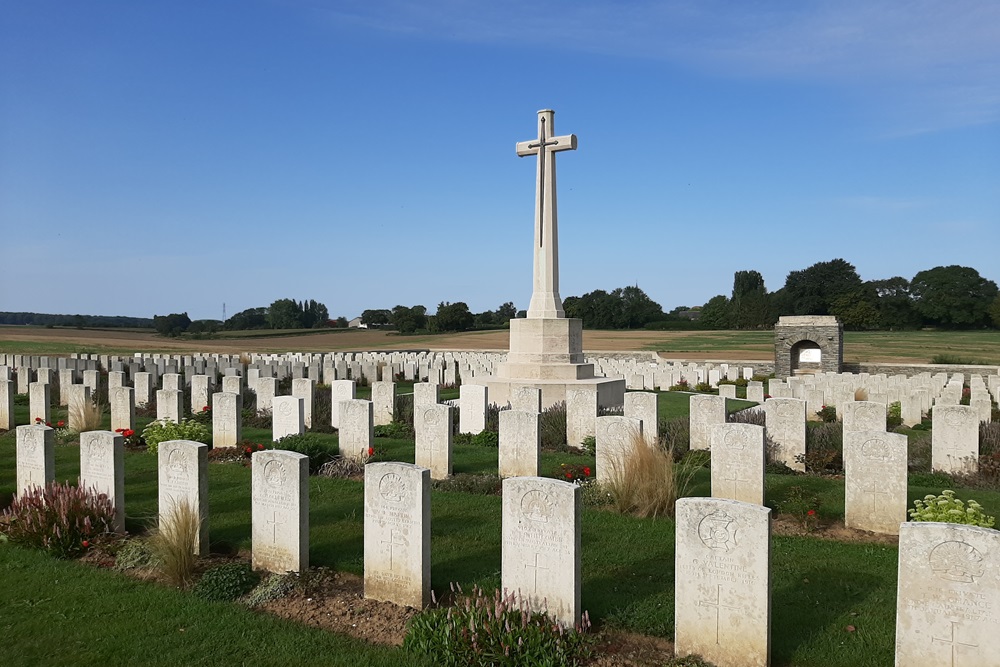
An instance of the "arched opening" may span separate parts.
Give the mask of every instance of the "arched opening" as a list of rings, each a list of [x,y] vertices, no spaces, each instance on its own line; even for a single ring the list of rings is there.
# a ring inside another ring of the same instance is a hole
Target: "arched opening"
[[[810,340],[802,340],[791,347],[791,371],[793,375],[806,374],[815,374],[820,372],[822,368],[822,351],[820,345]]]

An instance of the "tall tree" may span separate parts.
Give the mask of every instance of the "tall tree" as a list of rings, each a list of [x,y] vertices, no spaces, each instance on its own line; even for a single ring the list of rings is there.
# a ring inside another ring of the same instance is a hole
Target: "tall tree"
[[[154,315],[153,319],[154,327],[159,334],[172,337],[177,336],[186,331],[191,324],[191,320],[186,312],[182,313],[175,313],[164,316]]]
[[[877,297],[877,306],[879,313],[879,328],[890,330],[899,330],[920,328],[921,317],[914,307],[910,292],[910,282],[904,278],[896,276],[886,279],[871,281],[865,284],[873,288]]]
[[[300,321],[301,315],[301,307],[294,299],[279,299],[271,303],[268,309],[268,321],[271,329],[296,329],[301,327]]]
[[[412,333],[419,329],[426,328],[426,308],[421,305],[410,307],[406,307],[401,305],[397,305],[392,309],[391,320],[392,325],[401,333]]]
[[[803,270],[790,272],[787,277],[780,301],[782,308],[781,314],[806,315],[830,315],[830,306],[837,297],[851,292],[861,287],[862,281],[853,265],[842,259],[835,259],[830,261],[817,263]]]
[[[703,327],[713,329],[726,329],[731,328],[732,324],[730,301],[725,295],[717,295],[709,300],[703,307],[698,321]]]
[[[911,280],[910,289],[915,308],[927,323],[949,328],[974,328],[990,326],[989,308],[998,294],[997,283],[982,277],[974,268],[955,265],[937,267],[920,272]]]
[[[756,329],[768,327],[773,324],[771,309],[770,298],[765,286],[763,276],[755,270],[736,271],[734,275],[734,283],[732,297],[730,302],[731,322],[733,327],[737,329]]]
[[[390,324],[391,315],[391,311],[384,309],[368,309],[363,311],[361,318],[363,323],[370,327],[380,327]]]
[[[438,306],[434,320],[435,330],[440,331],[464,331],[473,327],[474,317],[465,302],[458,302],[454,303],[442,302]]]

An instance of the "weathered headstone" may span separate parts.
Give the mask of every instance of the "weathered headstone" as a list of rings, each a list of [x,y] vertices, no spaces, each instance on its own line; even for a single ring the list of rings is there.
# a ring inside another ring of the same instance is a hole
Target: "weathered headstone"
[[[701,395],[695,394],[690,396],[689,403],[690,450],[705,450],[710,448],[710,442],[711,426],[718,424],[726,423],[726,398],[712,395]]]
[[[416,465],[430,469],[431,479],[445,479],[452,474],[452,434],[451,429],[453,407],[444,405],[425,405],[414,409],[415,443],[415,461]]]
[[[175,515],[182,507],[187,506],[200,518],[195,552],[199,555],[209,554],[208,488],[207,459],[208,445],[186,440],[174,440],[159,443],[157,452],[158,460],[158,494],[159,522],[162,529],[167,521],[171,521]]]
[[[272,407],[272,439],[276,442],[282,438],[291,435],[302,435],[304,431],[304,424],[303,403],[302,399],[292,396],[278,396],[273,398]]]
[[[675,652],[678,657],[696,654],[719,667],[766,667],[770,660],[770,539],[771,525],[770,508],[731,500],[699,498],[681,498],[676,504],[675,589]]]
[[[499,441],[498,468],[500,477],[534,477],[539,475],[540,451],[541,442],[540,435],[540,413],[514,410],[502,410],[499,414]]]
[[[598,410],[598,393],[596,387],[576,388],[567,386],[566,393],[567,417],[567,444],[578,448],[587,438],[596,436],[596,422]]]
[[[131,387],[123,386],[109,387],[109,398],[111,418],[111,430],[117,433],[120,429],[135,430],[135,410],[134,391]]]
[[[0,380],[0,430],[12,430],[15,426],[14,406],[15,386],[12,380]]]
[[[542,408],[542,392],[538,387],[523,385],[513,385],[510,390],[509,397],[510,409],[515,411],[541,413]]]
[[[164,373],[161,378],[162,385],[162,389],[167,390],[182,390],[183,386],[182,379],[180,375],[174,372],[170,372],[168,373]]]
[[[315,380],[308,378],[296,378],[292,380],[291,395],[298,398],[302,399],[304,424],[307,429],[312,429],[313,400]]]
[[[974,409],[969,406],[955,405],[937,405],[933,408],[932,419],[932,470],[950,473],[970,473],[978,470],[979,443],[979,421]]]
[[[55,476],[54,464],[54,429],[43,425],[23,425],[16,427],[16,483],[15,494],[20,495],[33,487],[43,487],[54,480]]]
[[[461,384],[460,391],[459,433],[479,434],[486,428],[486,416],[488,408],[488,400],[487,387],[483,385]]]
[[[277,379],[270,376],[262,376],[257,379],[255,386],[256,400],[257,410],[258,414],[273,413],[275,409],[274,403],[277,391]]]
[[[355,399],[356,395],[356,386],[353,380],[338,379],[330,382],[331,392],[331,425],[335,428],[339,428],[340,424],[340,416],[339,407],[341,402]]]
[[[773,454],[775,461],[783,463],[794,470],[805,471],[805,463],[798,457],[804,457],[806,450],[806,401],[792,398],[771,398],[764,403],[766,434],[774,442],[775,450]]]
[[[845,525],[850,528],[885,534],[898,534],[900,522],[906,522],[907,498],[907,436],[900,434],[888,433],[881,429],[859,431],[845,431],[843,439],[843,454],[845,474]]]
[[[83,428],[87,410],[90,409],[88,405],[91,401],[91,389],[88,385],[70,385],[67,389],[66,393],[68,402],[67,413],[67,425],[70,430],[78,432]]]
[[[110,431],[88,431],[80,434],[80,487],[87,489],[92,489],[98,493],[106,495],[115,507],[114,528],[116,532],[125,532],[124,482],[124,437]]]
[[[183,392],[178,390],[164,389],[156,391],[156,401],[157,419],[179,423],[183,416]]]
[[[502,495],[502,587],[505,591],[520,594],[535,612],[547,611],[550,616],[565,626],[574,628],[581,620],[581,489],[578,485],[562,481],[535,477],[517,477],[504,480]]]
[[[711,432],[711,492],[713,498],[724,498],[759,505],[764,504],[764,483],[765,461],[764,428],[753,424],[735,423],[729,423],[713,426]]]
[[[439,389],[437,383],[427,382],[414,383],[413,390],[413,395],[414,411],[424,407],[435,405],[439,403]]]
[[[898,667],[986,667],[1000,665],[1000,639],[998,611],[1000,604],[1000,578],[997,574],[1000,549],[1000,532],[992,529],[948,523],[909,522],[900,525],[896,622],[895,663]]]
[[[732,384],[720,384],[718,388],[719,393],[718,395],[725,398],[733,399],[737,399],[736,392],[736,385]]]
[[[209,377],[206,375],[195,375],[191,377],[191,413],[196,414],[202,412],[205,408],[210,407],[210,394]]]
[[[142,406],[148,404],[155,396],[153,389],[153,377],[151,373],[147,372],[139,372],[134,374],[133,379],[135,394],[135,404]]]
[[[236,447],[242,440],[242,395],[237,393],[217,392],[212,395],[213,448]]]
[[[842,418],[844,432],[853,431],[886,431],[886,404],[869,401],[854,401],[847,403],[844,407]]]
[[[624,415],[642,420],[642,433],[647,443],[651,446],[655,446],[658,441],[658,394],[650,392],[626,392],[624,399]]]
[[[303,454],[280,450],[265,450],[252,453],[252,565],[253,569],[281,573],[292,571],[301,572],[309,568],[309,457]]]
[[[242,395],[243,385],[243,380],[242,376],[233,374],[235,375],[225,375],[222,379],[222,392],[227,393],[233,393]]]
[[[430,473],[428,469],[405,463],[385,462],[365,465],[364,536],[364,594],[366,598],[388,601],[400,605],[422,608],[430,602]]]
[[[595,476],[598,482],[605,483],[621,478],[624,473],[627,458],[638,440],[642,442],[643,434],[643,422],[636,418],[612,415],[596,417],[596,471]]]
[[[339,452],[342,456],[358,461],[365,461],[374,441],[373,405],[371,401],[360,399],[354,399],[339,402],[340,426],[338,436]]]
[[[390,381],[381,381],[372,383],[371,392],[371,398],[373,413],[373,421],[375,425],[387,425],[392,423],[394,415],[394,410],[396,395],[396,387],[394,382]],[[464,385],[461,390],[464,391]]]

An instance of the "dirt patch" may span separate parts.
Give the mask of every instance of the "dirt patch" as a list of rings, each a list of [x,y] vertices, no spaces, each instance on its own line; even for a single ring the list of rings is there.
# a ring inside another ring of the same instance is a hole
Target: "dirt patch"
[[[794,517],[778,514],[772,518],[772,533],[776,535],[791,536],[808,536],[840,542],[855,543],[869,543],[898,545],[898,536],[880,534],[854,529],[847,528],[841,520],[821,524],[813,529],[807,529]]]
[[[665,664],[674,658],[674,647],[671,641],[662,638],[622,632],[607,632],[602,634],[593,656],[586,664],[596,667],[642,667]]]

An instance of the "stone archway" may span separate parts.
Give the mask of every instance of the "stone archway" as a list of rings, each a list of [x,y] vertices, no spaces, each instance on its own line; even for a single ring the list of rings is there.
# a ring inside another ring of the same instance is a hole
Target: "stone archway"
[[[806,339],[793,344],[790,349],[790,371],[791,375],[805,374],[814,374],[822,370],[822,360],[823,354],[822,347],[814,341]]]
[[[843,360],[843,326],[834,316],[782,316],[775,326],[775,376],[781,380],[795,374],[826,372],[840,373]]]

